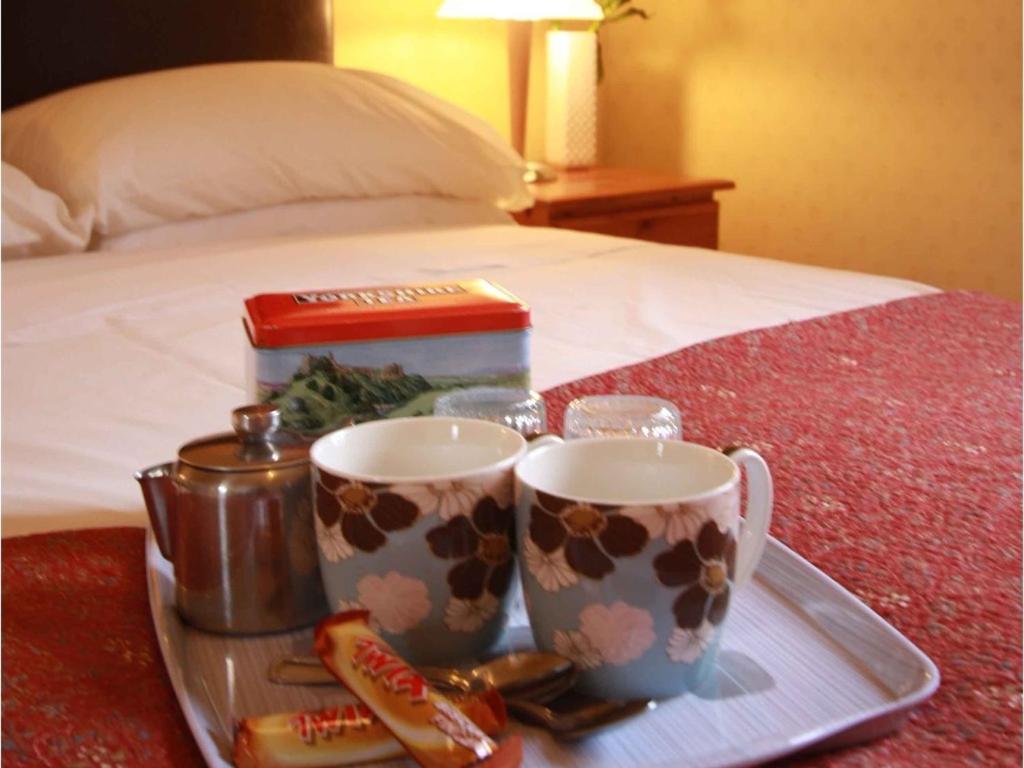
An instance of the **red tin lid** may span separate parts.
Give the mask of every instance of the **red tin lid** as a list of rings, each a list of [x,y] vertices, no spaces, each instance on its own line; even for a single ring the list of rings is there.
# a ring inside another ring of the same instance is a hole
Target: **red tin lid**
[[[246,325],[252,344],[257,347],[268,348],[349,341],[364,341],[422,336],[516,330],[530,327],[529,307],[505,290],[486,280],[475,279],[446,283],[375,287],[258,295],[246,300]]]

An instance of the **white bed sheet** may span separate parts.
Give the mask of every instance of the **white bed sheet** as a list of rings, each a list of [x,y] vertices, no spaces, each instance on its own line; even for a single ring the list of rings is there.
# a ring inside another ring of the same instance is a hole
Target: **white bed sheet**
[[[566,231],[508,226],[485,226],[340,237],[275,239],[143,253],[84,253],[5,264],[3,269],[2,446],[2,534],[6,536],[64,528],[145,524],[145,514],[132,471],[173,457],[183,441],[228,427],[230,410],[244,402],[244,337],[240,320],[243,298],[261,292],[485,277],[496,281],[533,305],[533,385],[541,389],[725,335],[879,303],[932,291],[926,286],[893,279]]]
[[[120,236],[98,239],[93,250],[133,251],[207,245],[242,239],[257,239],[361,234],[375,231],[419,229],[513,223],[510,215],[485,202],[426,196],[407,195],[394,197],[303,201],[204,218],[191,219],[132,232]]]

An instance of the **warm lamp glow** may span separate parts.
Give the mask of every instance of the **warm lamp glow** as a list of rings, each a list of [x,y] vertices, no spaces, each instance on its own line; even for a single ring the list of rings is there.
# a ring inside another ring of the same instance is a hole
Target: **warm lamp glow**
[[[444,0],[437,15],[441,17],[456,18],[482,18],[506,20],[527,21],[547,19],[566,19],[597,20],[602,18],[603,14],[599,5],[592,0]]]
[[[528,100],[529,70],[532,22],[538,20],[598,20],[604,17],[602,9],[594,0],[444,0],[438,11],[438,16],[452,18],[489,19],[504,20],[508,22],[510,134],[513,147],[522,155],[525,150],[526,112]]]

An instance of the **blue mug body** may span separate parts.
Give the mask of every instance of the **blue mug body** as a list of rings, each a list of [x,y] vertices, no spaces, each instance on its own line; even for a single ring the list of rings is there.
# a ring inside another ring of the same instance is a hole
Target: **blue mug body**
[[[609,698],[667,698],[697,688],[713,669],[731,601],[740,582],[748,577],[760,556],[770,514],[770,476],[758,474],[757,497],[747,509],[755,524],[743,532],[752,536],[740,553],[740,474],[738,465],[724,454],[688,442],[598,437],[545,448],[524,459],[517,468],[517,531],[524,595],[537,648],[570,657],[580,670],[580,690]],[[768,498],[763,498],[761,480],[769,481]]]
[[[456,419],[425,418],[374,422],[341,430],[318,440],[312,450],[316,534],[321,572],[330,608],[334,611],[368,609],[371,625],[402,656],[414,664],[452,664],[482,656],[496,643],[506,626],[512,581],[515,576],[513,466],[526,449],[524,439],[512,430],[493,424]]]

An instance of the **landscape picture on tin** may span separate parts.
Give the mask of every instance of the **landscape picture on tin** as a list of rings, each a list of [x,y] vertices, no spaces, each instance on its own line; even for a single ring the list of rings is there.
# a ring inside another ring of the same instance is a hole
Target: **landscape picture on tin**
[[[528,387],[528,373],[524,371],[463,376],[426,376],[405,370],[400,363],[392,363],[379,367],[346,365],[335,360],[331,353],[322,355],[307,354],[288,382],[276,386],[260,385],[259,398],[265,402],[272,402],[280,408],[284,427],[297,432],[320,433],[352,424],[376,419],[428,415],[432,413],[434,401],[440,395],[452,390],[480,386]]]

